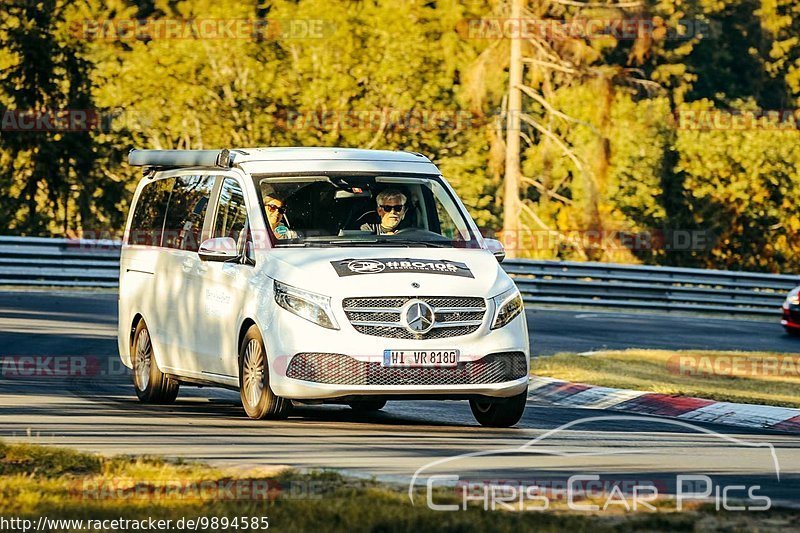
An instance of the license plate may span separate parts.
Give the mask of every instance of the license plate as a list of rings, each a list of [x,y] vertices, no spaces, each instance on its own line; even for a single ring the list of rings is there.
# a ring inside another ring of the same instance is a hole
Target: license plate
[[[383,357],[383,367],[452,367],[457,366],[459,359],[459,350],[384,350]]]

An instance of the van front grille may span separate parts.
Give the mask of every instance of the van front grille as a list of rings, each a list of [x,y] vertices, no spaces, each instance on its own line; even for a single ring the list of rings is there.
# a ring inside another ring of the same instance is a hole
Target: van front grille
[[[525,354],[521,352],[502,352],[488,355],[475,361],[460,362],[456,367],[428,367],[420,368],[398,367],[385,367],[379,362],[365,362],[343,354],[327,353],[298,353],[292,359],[287,370],[287,377],[312,382],[341,385],[372,385],[379,386],[402,385],[417,385],[426,386],[449,385],[491,384],[516,380],[527,376],[528,369]]]
[[[486,303],[483,298],[475,297],[406,297],[368,298],[355,297],[343,299],[343,308],[351,324],[358,332],[368,335],[391,338],[420,340],[446,338],[470,334],[478,330],[483,322],[486,312]],[[402,307],[410,300],[421,300],[433,308],[435,319],[433,328],[425,334],[414,333],[408,330],[401,322]]]

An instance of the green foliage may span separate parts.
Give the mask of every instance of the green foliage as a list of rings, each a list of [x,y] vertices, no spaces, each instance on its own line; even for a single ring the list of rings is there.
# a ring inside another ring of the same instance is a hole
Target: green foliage
[[[777,127],[763,120],[760,129],[704,130],[684,129],[679,131],[675,144],[676,151],[680,154],[675,171],[683,176],[691,222],[708,232],[712,239],[710,253],[700,254],[698,264],[734,269],[772,271],[781,270],[797,263],[800,258],[800,148],[797,130]],[[714,107],[707,101],[699,101],[684,107],[682,111],[694,111],[699,116],[713,116]]]
[[[9,445],[0,442],[0,476],[6,476],[18,474],[30,474],[55,478],[68,474],[90,474],[99,472],[101,467],[101,459],[95,456],[60,448],[49,448],[21,444]]]
[[[321,0],[9,0],[0,14],[0,108],[11,110],[95,109],[102,126],[87,132],[0,132],[0,227],[4,233],[50,235],[121,230],[138,174],[123,162],[130,148],[192,148],[311,145],[414,150],[430,156],[455,186],[477,223],[488,231],[501,229],[503,131],[497,127],[507,83],[508,41],[470,38],[467,19],[504,17],[506,2],[361,0],[334,4]],[[653,18],[669,29],[683,21],[708,30],[670,38],[658,32],[633,39],[574,39],[560,44],[558,52],[583,74],[555,81],[528,65],[525,82],[570,119],[555,116],[540,103],[526,96],[523,111],[543,122],[555,137],[523,125],[523,224],[531,230],[561,232],[591,229],[658,232],[679,229],[704,232],[711,237],[708,249],[680,252],[657,249],[591,251],[557,239],[529,252],[532,256],[627,261],[775,271],[792,270],[798,260],[798,129],[685,129],[672,117],[686,111],[800,107],[800,8],[795,0],[650,0],[640,9],[562,7],[547,0],[530,0],[527,7],[538,16],[567,20],[577,18]],[[253,38],[125,38],[87,33],[91,21],[121,22],[146,18],[153,20],[267,20],[269,30]],[[554,138],[562,139],[575,157],[570,157]]]

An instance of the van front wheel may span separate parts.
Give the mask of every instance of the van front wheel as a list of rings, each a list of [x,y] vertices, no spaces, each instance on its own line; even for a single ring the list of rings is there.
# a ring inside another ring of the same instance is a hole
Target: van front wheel
[[[269,385],[269,377],[268,360],[262,337],[257,327],[253,325],[248,330],[240,347],[239,360],[239,375],[240,395],[243,407],[248,416],[254,419],[283,418],[287,415],[289,403],[286,399],[276,396]]]
[[[524,411],[526,404],[528,392],[526,388],[525,392],[504,400],[480,400],[470,399],[470,405],[474,418],[483,426],[500,428],[513,426],[520,420]]]
[[[166,404],[174,402],[177,396],[180,384],[162,373],[156,362],[152,341],[144,320],[139,320],[134,333],[131,354],[134,386],[137,396],[142,403]]]

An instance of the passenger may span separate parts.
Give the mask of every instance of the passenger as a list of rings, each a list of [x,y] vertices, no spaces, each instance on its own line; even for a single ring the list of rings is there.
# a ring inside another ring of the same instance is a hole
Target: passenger
[[[272,232],[277,239],[283,239],[290,238],[290,233],[288,228],[284,223],[284,216],[286,209],[283,200],[274,195],[264,194],[264,205],[268,224]]]
[[[392,235],[397,233],[398,227],[406,215],[406,206],[407,196],[398,190],[392,189],[388,189],[379,193],[376,198],[376,211],[381,221],[372,223],[366,223],[361,226],[360,230],[365,231],[369,231],[378,235]]]

